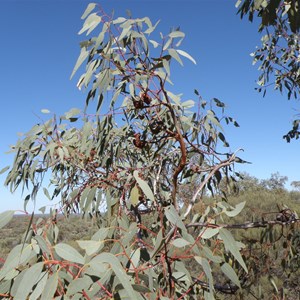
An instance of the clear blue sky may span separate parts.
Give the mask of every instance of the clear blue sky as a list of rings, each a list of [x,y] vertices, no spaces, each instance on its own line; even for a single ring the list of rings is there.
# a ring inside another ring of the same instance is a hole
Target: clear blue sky
[[[236,15],[235,0],[181,0],[133,1],[121,0],[100,1],[105,11],[115,10],[115,16],[125,15],[125,10],[130,9],[134,17],[149,16],[153,21],[161,20],[158,30],[167,33],[170,27],[179,25],[186,35],[182,48],[191,54],[197,61],[196,67],[186,59],[184,68],[176,67],[172,73],[175,92],[183,92],[187,99],[192,97],[194,88],[198,89],[204,99],[218,98],[228,105],[227,113],[238,121],[240,128],[226,127],[225,132],[233,151],[239,148],[244,148],[243,158],[253,164],[241,166],[241,169],[261,179],[269,178],[271,173],[278,172],[289,177],[289,181],[300,180],[299,163],[298,159],[299,149],[298,140],[288,144],[281,138],[290,128],[292,118],[299,103],[287,100],[286,96],[269,90],[265,99],[254,90],[255,80],[259,74],[249,55],[259,43],[260,37],[257,31],[257,25],[242,21]],[[83,107],[86,95],[76,89],[76,80],[69,81],[70,75],[79,53],[79,43],[83,38],[77,34],[83,24],[80,18],[89,1],[60,1],[30,1],[0,0],[0,35],[1,41],[0,64],[0,96],[2,108],[0,123],[0,169],[12,162],[13,157],[3,153],[18,139],[17,133],[29,130],[35,123],[40,122],[38,116],[45,118],[40,112],[44,107],[59,115],[73,107]],[[0,212],[9,209],[22,209],[23,203],[20,193],[11,194],[3,185],[6,175],[0,175]],[[37,204],[37,208],[45,204],[42,198]]]

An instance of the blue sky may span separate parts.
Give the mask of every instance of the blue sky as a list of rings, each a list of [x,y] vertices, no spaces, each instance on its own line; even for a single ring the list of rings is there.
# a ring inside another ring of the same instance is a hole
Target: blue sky
[[[193,89],[197,89],[204,99],[218,98],[228,105],[227,113],[238,121],[240,128],[226,127],[225,133],[233,151],[241,147],[245,150],[241,157],[253,163],[250,165],[243,165],[240,169],[264,180],[275,172],[288,176],[289,182],[300,179],[298,155],[299,151],[299,141],[294,141],[288,144],[281,137],[288,131],[293,117],[299,104],[295,101],[287,101],[287,96],[269,90],[265,98],[254,90],[256,79],[258,75],[257,66],[252,67],[252,60],[249,54],[259,45],[260,37],[257,31],[257,24],[251,24],[245,20],[241,21],[236,14],[235,0],[156,0],[130,0],[99,1],[106,12],[115,11],[115,16],[125,16],[125,10],[130,9],[134,17],[149,16],[153,22],[160,20],[158,30],[167,34],[170,27],[179,26],[187,36],[181,47],[197,60],[197,66],[185,59],[183,68],[177,66],[173,69],[172,76],[175,93],[183,92],[186,99],[193,97]],[[27,131],[42,118],[47,118],[40,112],[44,107],[59,115],[73,107],[83,108],[86,94],[76,89],[76,78],[70,81],[70,75],[80,51],[79,43],[84,37],[77,34],[82,25],[81,16],[89,1],[44,1],[29,1],[1,0],[0,5],[0,36],[1,40],[0,65],[0,97],[2,106],[0,122],[0,169],[11,163],[13,157],[4,153],[18,138],[17,133]],[[23,203],[20,193],[11,194],[3,185],[6,175],[0,175],[0,212],[9,209],[22,209]],[[39,199],[36,208],[45,205],[45,199]]]

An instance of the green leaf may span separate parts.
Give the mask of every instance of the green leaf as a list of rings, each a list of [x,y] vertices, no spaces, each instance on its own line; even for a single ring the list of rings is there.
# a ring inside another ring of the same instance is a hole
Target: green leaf
[[[151,291],[149,288],[138,284],[133,284],[132,286],[134,290],[140,293],[150,293]]]
[[[169,61],[165,59],[162,60],[163,64],[163,65],[165,69],[168,76],[170,76],[170,70]]]
[[[45,196],[50,200],[51,200],[50,194],[49,194],[48,190],[44,187],[43,186],[43,191]]]
[[[185,57],[191,61],[195,64],[196,64],[196,63],[195,59],[186,52],[182,50],[176,50],[179,54]]]
[[[75,116],[76,116],[81,113],[81,110],[76,108],[73,108],[70,110],[66,113],[65,112],[65,117],[66,119],[70,119]]]
[[[180,217],[177,212],[173,205],[169,206],[165,209],[165,214],[168,220],[176,226],[183,230],[186,230],[186,228]]]
[[[178,54],[176,50],[171,48],[172,49],[168,49],[168,53],[177,61],[183,66],[182,60],[181,59]]]
[[[96,253],[104,243],[104,241],[100,241],[86,240],[78,240],[76,241],[80,247],[81,248],[85,250],[87,255],[92,255]]]
[[[149,40],[149,42],[154,46],[152,47],[157,48],[159,46],[159,42],[158,44],[157,42],[153,40]]]
[[[204,228],[199,234],[199,236],[203,239],[210,239],[214,236],[219,233],[219,228]]]
[[[202,250],[202,254],[206,256],[207,259],[215,263],[219,264],[223,261],[222,257],[214,255],[213,253],[208,247],[204,246],[201,250]]]
[[[103,241],[107,236],[109,232],[109,228],[101,228],[92,236],[91,240],[98,241]]]
[[[41,299],[46,300],[52,300],[57,288],[58,282],[58,272],[54,272],[48,279],[45,288],[42,294]]]
[[[190,242],[187,241],[181,238],[176,238],[178,239],[175,239],[172,243],[174,246],[178,248],[182,248],[188,245],[190,245]]]
[[[91,278],[88,276],[83,276],[85,277],[74,279],[76,280],[71,281],[67,289],[67,293],[66,294],[67,296],[71,296],[77,293],[77,292],[81,292],[83,290],[88,290],[90,286],[91,286],[93,282]]]
[[[154,197],[153,193],[148,184],[148,183],[139,177],[138,172],[136,169],[133,173],[133,175],[139,185],[139,186],[142,190],[145,195],[149,200],[154,201]]]
[[[81,19],[85,19],[92,10],[96,7],[96,3],[89,3],[86,9],[81,17]]]
[[[14,212],[13,210],[8,210],[10,211],[6,211],[0,214],[0,228],[1,228],[8,224],[11,220],[13,218]]]
[[[236,273],[232,267],[227,263],[224,263],[221,267],[222,272],[235,284],[240,288],[241,288],[240,282],[238,277]]]
[[[229,211],[225,211],[225,214],[230,217],[234,217],[240,213],[244,207],[246,203],[246,201],[242,202],[236,205],[236,206],[233,210]]]
[[[38,280],[42,272],[43,264],[44,266],[43,262],[33,264],[28,270],[26,270],[24,275],[17,289],[17,290],[16,294],[14,298],[20,300],[26,300],[33,287]]]
[[[61,243],[56,245],[55,244],[54,248],[57,254],[62,258],[71,262],[79,263],[80,264],[84,264],[84,257],[75,249],[69,245],[64,243]]]
[[[89,54],[89,50],[88,52],[85,47],[81,49],[81,52],[78,58],[74,68],[73,70],[70,78],[72,79],[72,78],[85,59],[88,57]]]
[[[158,253],[164,244],[165,239],[163,239],[162,230],[161,228],[157,235],[155,243],[155,247],[150,256],[152,258]]]
[[[196,256],[195,255],[195,260],[202,266],[207,278],[209,282],[210,293],[211,292],[214,290],[213,284],[213,280],[211,267],[207,259],[202,257]]]
[[[103,273],[107,272],[109,268],[109,264],[103,262],[101,258],[98,257],[100,256],[95,256],[89,263],[89,265],[91,269],[88,272],[87,270],[88,274],[90,274],[92,270],[92,272],[96,272],[98,276],[102,276]]]
[[[140,249],[141,248],[136,248],[138,249],[134,250],[130,257],[130,265],[129,269],[132,269],[137,268],[140,260],[140,254],[141,256]]]
[[[169,37],[174,38],[181,38],[185,37],[185,34],[183,32],[179,31],[174,31],[170,33],[169,36]]]
[[[220,228],[219,233],[219,237],[223,240],[225,248],[228,252],[229,250],[235,258],[247,273],[249,273],[248,272],[247,268],[239,251],[239,249],[237,245],[237,243],[234,239],[232,235],[229,231],[224,228]]]
[[[45,114],[49,114],[50,112],[50,110],[46,109],[42,109],[41,112]]]
[[[2,174],[6,172],[10,167],[11,166],[8,166],[4,167],[2,170],[1,168],[0,174]]]
[[[186,101],[182,103],[182,107],[186,108],[190,108],[194,106],[194,101],[193,100],[189,100],[187,101]]]
[[[139,199],[140,195],[138,187],[135,185],[132,189],[130,193],[130,203],[134,206],[135,206],[139,203]]]
[[[45,271],[40,274],[40,277],[37,284],[29,298],[29,300],[38,300],[41,295],[44,289],[47,282],[47,272]]]
[[[44,252],[48,254],[50,254],[50,251],[45,240],[42,236],[38,235],[37,235],[35,236],[34,237],[34,238],[37,242],[43,253]]]
[[[109,253],[101,253],[101,254],[97,256],[100,261],[107,263],[110,265],[116,276],[122,284],[128,295],[130,299],[142,299],[142,297],[135,292],[130,282],[129,277],[124,270],[119,260],[113,255]]]
[[[4,278],[9,279],[15,277],[15,268],[19,265],[24,265],[32,258],[36,256],[36,253],[33,251],[31,246],[27,244],[22,244],[24,245],[18,245],[12,249],[7,258],[6,259],[4,264],[0,270],[0,280]]]

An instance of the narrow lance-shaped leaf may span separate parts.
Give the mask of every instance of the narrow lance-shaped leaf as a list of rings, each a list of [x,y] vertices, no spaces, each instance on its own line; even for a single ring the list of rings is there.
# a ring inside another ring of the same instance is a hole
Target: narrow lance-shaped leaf
[[[236,273],[233,269],[228,263],[224,263],[221,267],[222,272],[235,284],[239,287],[241,288],[240,282],[238,277]]]
[[[243,268],[246,272],[248,272],[247,268],[243,259],[239,251],[237,244],[232,235],[229,231],[224,228],[221,228],[219,231],[219,235],[222,240],[223,240],[225,248],[228,252],[229,250],[235,258]]]
[[[138,172],[136,169],[133,173],[134,177],[142,190],[147,198],[151,200],[152,201],[154,201],[154,197],[153,193],[148,184],[148,183],[139,177]]]
[[[89,53],[89,51],[87,51],[85,47],[81,49],[81,52],[78,58],[74,68],[72,72],[71,77],[72,78],[85,59],[88,57]]]
[[[211,267],[207,259],[202,257],[196,256],[195,255],[195,260],[202,266],[206,276],[209,282],[209,284],[210,292],[212,293],[214,289],[213,284],[213,279]]]
[[[10,211],[6,211],[0,214],[0,228],[1,228],[8,224],[11,220],[13,218],[14,212],[13,210],[8,210]]]
[[[234,217],[240,213],[244,207],[246,203],[245,201],[243,202],[242,202],[236,205],[236,206],[233,210],[229,211],[225,211],[226,215],[230,217]]]
[[[117,257],[109,253],[102,253],[98,256],[97,256],[100,261],[107,263],[109,263],[116,276],[122,284],[128,295],[130,299],[143,299],[141,296],[134,291],[132,286],[129,280],[129,278],[125,272],[120,262],[117,258]]]
[[[55,272],[48,278],[45,288],[42,294],[41,299],[46,300],[52,300],[57,288],[58,282],[58,274],[59,273]]]
[[[42,272],[36,286],[35,287],[29,298],[29,300],[34,300],[39,299],[44,289],[47,282],[48,277],[47,276],[47,272],[45,271],[43,272]]]
[[[175,50],[181,55],[185,57],[191,61],[195,64],[196,64],[196,62],[194,58],[186,52],[182,50],[177,50],[179,49]]]
[[[91,11],[95,8],[96,4],[97,3],[89,3],[86,9],[81,17],[81,19],[85,19]]]

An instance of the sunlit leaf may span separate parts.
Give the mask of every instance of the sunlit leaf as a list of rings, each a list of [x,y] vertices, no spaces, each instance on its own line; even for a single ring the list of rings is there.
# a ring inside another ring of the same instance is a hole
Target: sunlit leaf
[[[6,172],[10,167],[11,166],[8,166],[4,167],[2,170],[1,168],[0,174],[2,174]]]
[[[169,36],[169,37],[174,38],[182,38],[186,35],[182,32],[180,31],[174,31],[170,33]]]
[[[56,272],[51,275],[50,275],[48,279],[41,297],[41,299],[46,300],[52,300],[57,288],[58,282],[58,273]]]
[[[229,211],[228,212],[226,209],[225,214],[230,217],[234,217],[240,213],[244,207],[246,203],[246,201],[245,201],[243,202],[242,202],[236,205],[236,206],[233,210]]]
[[[39,278],[42,271],[43,266],[43,262],[39,262],[39,263],[34,264],[27,270],[26,271],[17,289],[16,296],[15,294],[15,299],[17,299],[22,300],[22,299],[26,300],[33,287]]]
[[[54,248],[57,254],[62,258],[71,262],[82,264],[84,263],[84,259],[82,255],[75,249],[69,245],[64,243],[61,243],[56,245],[55,244]]]
[[[10,211],[6,211],[0,214],[0,228],[4,227],[4,226],[10,222],[13,217],[14,213],[14,211],[12,210],[8,210]]]
[[[196,64],[196,63],[195,59],[186,52],[182,50],[177,50],[179,49],[175,50],[181,55],[187,58],[195,64]]]
[[[224,274],[235,284],[239,287],[241,288],[240,282],[238,277],[236,273],[233,269],[228,263],[224,263],[223,265],[222,263],[221,269]]]
[[[98,259],[101,261],[109,264],[114,272],[116,276],[122,284],[127,293],[127,294],[130,298],[131,299],[142,299],[141,295],[137,294],[134,290],[131,283],[130,283],[129,279],[122,266],[117,258],[117,257],[112,254],[103,252],[99,256],[98,254]]]
[[[138,187],[135,185],[132,189],[130,193],[130,200],[131,204],[135,206],[139,203],[139,199],[140,195]]]
[[[96,253],[100,248],[102,245],[103,247],[103,241],[84,240],[77,240],[78,245],[84,250],[85,250],[87,255],[92,255]]]
[[[211,293],[214,289],[213,283],[213,279],[211,267],[207,259],[202,257],[196,256],[195,255],[195,260],[202,266],[208,280],[209,284],[210,291]]]
[[[238,248],[237,244],[232,235],[228,230],[224,228],[220,228],[219,233],[220,238],[223,240],[224,244],[226,250],[231,252],[231,253],[243,268],[246,272],[248,272],[247,268]]]
[[[86,9],[81,17],[81,19],[85,19],[92,10],[96,7],[96,3],[89,3]]]
[[[85,47],[81,49],[81,52],[78,58],[74,68],[72,72],[71,77],[72,78],[85,59],[88,57],[89,53],[89,51],[87,51]]]
[[[219,228],[212,228],[208,227],[210,228],[204,228],[199,234],[199,236],[203,239],[210,239],[214,236],[219,233]]]
[[[187,241],[181,238],[176,238],[178,239],[175,239],[172,243],[174,246],[178,248],[182,248],[188,245],[190,245],[190,242]]]
[[[47,272],[45,271],[40,274],[40,278],[38,280],[37,284],[34,288],[32,293],[31,294],[29,298],[29,300],[35,300],[39,299],[44,289],[47,282]]]
[[[86,290],[87,291],[89,289],[93,282],[91,278],[89,276],[85,276],[81,278],[77,278],[71,282],[68,286],[66,295],[69,296],[71,296],[78,292],[82,292],[82,290]]]
[[[142,190],[145,195],[149,200],[154,201],[154,196],[152,191],[147,182],[140,178],[137,170],[136,169],[133,173],[133,175],[139,185],[139,186]]]

